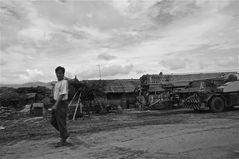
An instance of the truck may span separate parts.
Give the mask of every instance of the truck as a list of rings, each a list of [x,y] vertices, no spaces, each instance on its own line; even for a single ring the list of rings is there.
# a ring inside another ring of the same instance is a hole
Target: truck
[[[235,81],[227,82],[219,86],[213,87],[210,89],[205,88],[198,91],[193,94],[187,98],[185,99],[184,104],[183,104],[185,108],[189,108],[195,110],[195,111],[208,109],[209,108],[212,112],[217,113],[221,112],[228,108],[235,106],[239,106],[239,80]]]
[[[140,78],[140,87],[136,89],[136,96],[138,93],[138,97],[140,105],[143,109],[150,109],[148,108],[157,109],[161,109],[161,105],[168,109],[185,107],[188,108],[196,110],[194,111],[200,110],[204,108],[210,108],[214,112],[218,112],[222,111],[227,107],[231,107],[238,104],[238,93],[239,89],[235,86],[239,86],[237,81],[239,80],[237,72],[229,72],[207,73],[181,74],[167,74],[165,75],[161,72],[160,74],[144,75]],[[232,89],[232,87],[237,89]]]

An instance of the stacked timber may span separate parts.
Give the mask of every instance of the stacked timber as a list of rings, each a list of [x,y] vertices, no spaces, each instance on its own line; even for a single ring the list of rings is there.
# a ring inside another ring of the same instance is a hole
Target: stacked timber
[[[0,107],[0,119],[12,119],[12,118],[16,113],[16,111],[12,108],[4,107]]]

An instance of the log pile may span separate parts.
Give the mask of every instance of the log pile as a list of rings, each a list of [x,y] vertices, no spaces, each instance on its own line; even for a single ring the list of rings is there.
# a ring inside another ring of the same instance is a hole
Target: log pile
[[[15,109],[6,107],[0,107],[0,119],[12,119],[13,117],[16,113]]]

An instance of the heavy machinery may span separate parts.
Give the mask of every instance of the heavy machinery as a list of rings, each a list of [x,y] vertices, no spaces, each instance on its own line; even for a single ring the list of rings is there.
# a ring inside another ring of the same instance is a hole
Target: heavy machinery
[[[239,81],[231,81],[233,82],[228,82],[219,86],[213,87],[210,89],[204,88],[206,89],[201,89],[200,91],[196,92],[192,95],[187,98],[186,99],[184,102],[184,107],[189,108],[196,110],[203,110],[209,108],[211,111],[216,113],[224,111],[227,108],[239,105]]]
[[[168,109],[184,107],[189,108],[196,110],[200,110],[204,108],[210,108],[214,112],[218,112],[223,111],[226,107],[230,107],[239,103],[237,99],[239,99],[238,94],[239,89],[235,86],[239,87],[238,78],[238,72],[222,72],[220,73],[200,73],[192,74],[164,75],[161,73],[157,75],[143,75],[140,79],[140,86],[135,93],[138,93],[138,98],[145,100],[139,101],[143,109],[153,108],[157,105],[163,106]]]

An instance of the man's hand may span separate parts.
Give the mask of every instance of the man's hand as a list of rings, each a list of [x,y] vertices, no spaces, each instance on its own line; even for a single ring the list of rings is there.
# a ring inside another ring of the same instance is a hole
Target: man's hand
[[[52,107],[52,110],[56,110],[56,106],[55,103]]]
[[[52,105],[52,110],[56,110],[58,106],[60,101],[62,101],[63,95],[60,95],[53,106]]]

